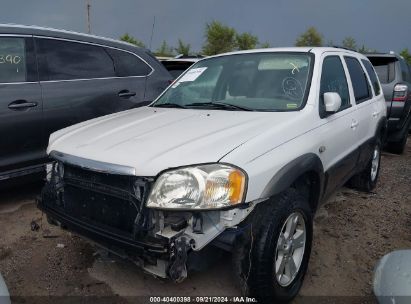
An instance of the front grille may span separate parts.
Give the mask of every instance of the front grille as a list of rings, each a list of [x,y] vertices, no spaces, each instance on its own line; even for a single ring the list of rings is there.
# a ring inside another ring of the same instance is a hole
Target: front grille
[[[128,200],[125,200],[102,193],[93,191],[85,188],[79,188],[69,184],[67,184],[64,189],[64,193],[63,197],[65,208],[65,212],[71,216],[83,222],[106,229],[108,229],[118,234],[125,234],[131,237],[134,231],[134,222],[138,216],[139,206],[134,203],[132,199]]]
[[[147,225],[147,217],[143,206],[146,193],[147,193],[150,183],[147,178],[131,176],[120,175],[98,172],[71,165],[64,164],[63,169],[60,162],[60,171],[64,172],[63,177],[62,187],[59,192],[55,207],[68,216],[84,223],[131,239]]]

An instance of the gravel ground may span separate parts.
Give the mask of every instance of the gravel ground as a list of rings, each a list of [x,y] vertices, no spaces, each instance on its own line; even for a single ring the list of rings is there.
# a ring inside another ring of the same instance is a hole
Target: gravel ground
[[[22,186],[17,189],[0,192],[0,270],[6,281],[14,303],[51,303],[67,301],[75,303],[88,299],[94,303],[97,296],[100,303],[118,303],[139,302],[135,296],[241,295],[235,284],[226,256],[207,271],[193,274],[181,284],[176,284],[159,280],[147,275],[130,263],[113,259],[103,255],[87,242],[72,234],[49,225],[35,206],[34,199],[40,190],[38,186]],[[377,188],[374,193],[366,194],[344,188],[318,211],[314,226],[314,243],[308,272],[302,289],[296,303],[317,302],[321,299],[328,302],[332,296],[334,300],[340,299],[342,303],[375,303],[372,293],[372,272],[377,261],[385,254],[393,250],[411,247],[411,139],[405,154],[400,156],[384,153],[382,159],[382,170]],[[30,223],[33,219],[42,227],[37,231],[31,231]]]

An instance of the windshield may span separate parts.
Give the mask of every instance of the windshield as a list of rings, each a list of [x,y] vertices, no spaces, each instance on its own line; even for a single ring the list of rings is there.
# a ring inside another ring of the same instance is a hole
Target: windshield
[[[254,53],[230,55],[212,58],[201,61],[196,64],[184,74],[164,93],[156,101],[152,106],[157,107],[202,108],[211,108],[233,110],[272,111],[285,111],[298,110],[304,106],[311,65],[311,56],[307,53],[285,53]]]

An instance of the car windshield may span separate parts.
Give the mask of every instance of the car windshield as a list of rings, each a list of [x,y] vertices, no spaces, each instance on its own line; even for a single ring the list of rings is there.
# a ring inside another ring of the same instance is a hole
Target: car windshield
[[[152,106],[157,107],[196,108],[208,108],[230,110],[268,111],[289,111],[301,109],[304,105],[311,67],[311,56],[307,53],[274,53],[264,52],[262,53],[252,53],[221,56],[203,60],[197,63],[185,73],[166,91],[158,98]]]

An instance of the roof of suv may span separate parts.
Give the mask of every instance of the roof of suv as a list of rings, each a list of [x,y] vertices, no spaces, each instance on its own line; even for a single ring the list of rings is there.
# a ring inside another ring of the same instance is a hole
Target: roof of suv
[[[217,55],[208,57],[205,58],[224,56],[226,55],[245,54],[251,53],[272,52],[303,52],[305,53],[310,52],[317,55],[320,55],[326,52],[339,52],[359,56],[366,59],[367,57],[360,53],[351,50],[335,47],[288,47],[284,48],[283,47],[279,48],[270,48],[256,49],[240,51],[236,51]]]
[[[109,46],[118,47],[119,44],[123,47],[121,48],[130,49],[140,48],[129,43],[122,41],[89,34],[81,33],[72,31],[49,28],[45,27],[10,24],[0,24],[0,34],[30,35],[42,36],[59,38],[73,40],[88,42],[97,44],[101,44]]]

